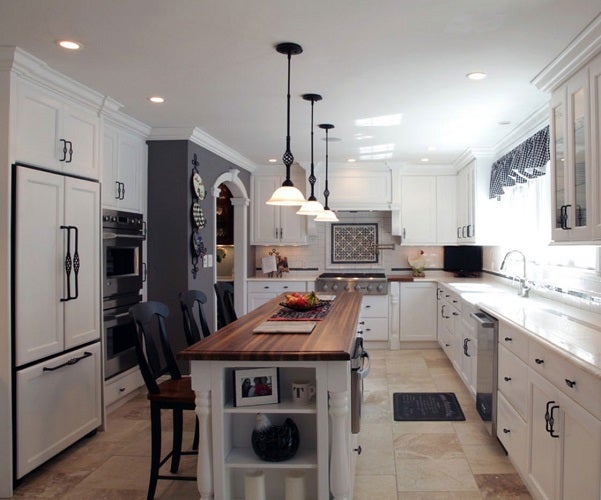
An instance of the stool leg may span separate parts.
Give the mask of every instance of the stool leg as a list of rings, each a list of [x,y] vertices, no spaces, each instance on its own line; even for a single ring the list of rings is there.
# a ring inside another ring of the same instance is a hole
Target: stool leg
[[[172,447],[173,451],[171,467],[171,473],[176,473],[178,470],[180,461],[182,442],[183,420],[183,411],[180,409],[173,409],[173,445]]]
[[[151,465],[149,485],[148,489],[147,500],[153,500],[155,494],[159,472],[161,449],[161,411],[158,405],[151,403],[150,407],[151,413]]]

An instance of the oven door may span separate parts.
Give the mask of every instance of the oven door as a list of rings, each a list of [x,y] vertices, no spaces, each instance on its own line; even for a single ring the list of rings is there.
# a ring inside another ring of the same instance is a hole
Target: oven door
[[[135,340],[136,330],[134,322],[128,311],[130,306],[126,306],[104,311],[104,342],[105,380],[134,367],[138,365],[135,349]]]
[[[104,278],[103,287],[103,295],[105,299],[119,295],[137,294],[142,289],[143,283],[142,247],[144,237],[140,235],[129,235],[123,236],[113,232],[105,231],[103,237]]]

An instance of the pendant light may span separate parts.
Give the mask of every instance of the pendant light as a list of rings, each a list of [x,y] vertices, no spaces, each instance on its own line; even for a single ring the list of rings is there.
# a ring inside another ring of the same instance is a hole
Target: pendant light
[[[278,53],[287,54],[288,64],[287,108],[287,123],[286,150],[283,156],[283,162],[286,168],[286,178],[281,187],[277,188],[266,203],[270,205],[291,206],[300,206],[306,201],[303,195],[299,189],[295,187],[290,179],[290,168],[294,160],[293,154],[290,150],[290,65],[291,55],[302,54],[302,47],[296,43],[287,42],[276,45],[276,49]]]
[[[334,212],[329,209],[328,204],[328,198],[330,193],[328,187],[328,131],[334,128],[334,125],[330,124],[319,124],[318,127],[324,129],[326,133],[326,139],[325,137],[326,145],[325,168],[325,185],[324,196],[325,200],[323,212],[318,215],[314,220],[322,222],[337,222],[339,220]]]
[[[313,138],[314,134],[313,129],[313,115],[314,103],[322,99],[322,96],[317,94],[303,94],[302,98],[311,102],[311,160],[309,181],[311,188],[310,195],[307,200],[296,213],[300,215],[315,216],[321,214],[324,209],[322,204],[317,199],[314,194],[314,187],[316,180],[314,173],[314,155]]]

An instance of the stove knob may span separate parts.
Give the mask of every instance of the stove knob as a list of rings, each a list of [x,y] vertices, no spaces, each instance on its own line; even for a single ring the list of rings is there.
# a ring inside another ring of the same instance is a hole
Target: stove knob
[[[380,292],[384,291],[384,286],[383,284],[379,284],[377,287],[377,291]]]
[[[373,289],[373,285],[369,284],[368,286],[367,284],[367,289],[368,291],[372,291]]]
[[[337,291],[339,287],[338,286],[337,284],[333,284],[332,287],[332,291]]]
[[[321,287],[322,291],[327,291],[329,287],[329,285],[327,284],[323,284]]]
[[[347,286],[346,284],[344,288],[346,291],[350,291],[351,287],[348,283]]]
[[[359,284],[355,285],[354,289],[356,290],[354,291],[361,291],[362,288],[361,285],[357,285]]]

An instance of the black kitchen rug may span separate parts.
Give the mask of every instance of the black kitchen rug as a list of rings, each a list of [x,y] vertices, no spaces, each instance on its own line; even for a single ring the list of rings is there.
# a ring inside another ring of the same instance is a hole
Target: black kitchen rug
[[[465,417],[458,401],[454,393],[450,392],[440,392],[420,393],[412,392],[408,393],[393,393],[394,421],[464,421]]]

